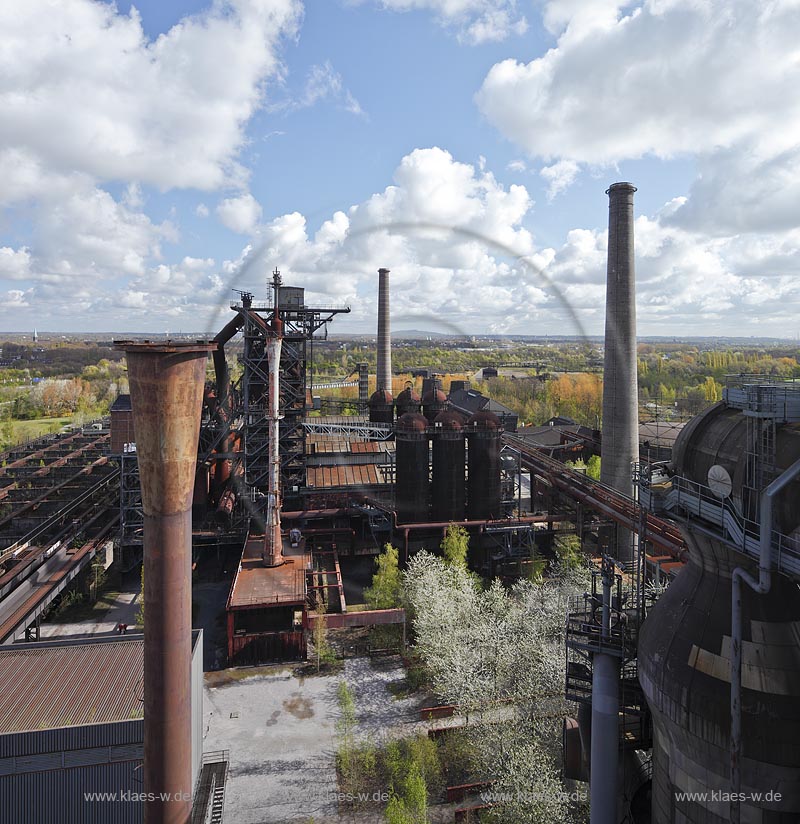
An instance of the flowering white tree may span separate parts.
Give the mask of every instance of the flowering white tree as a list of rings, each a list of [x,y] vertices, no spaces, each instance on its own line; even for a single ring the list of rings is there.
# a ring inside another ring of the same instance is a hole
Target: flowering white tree
[[[569,808],[558,773],[561,719],[566,713],[564,693],[564,621],[570,600],[587,589],[589,575],[583,570],[556,569],[549,577],[536,581],[521,580],[508,590],[497,580],[484,590],[476,577],[462,568],[449,566],[440,559],[423,551],[411,558],[403,577],[405,597],[412,619],[417,651],[430,675],[434,690],[443,701],[456,705],[469,721],[474,752],[484,774],[493,781],[497,810],[504,820],[519,822],[566,822]]]

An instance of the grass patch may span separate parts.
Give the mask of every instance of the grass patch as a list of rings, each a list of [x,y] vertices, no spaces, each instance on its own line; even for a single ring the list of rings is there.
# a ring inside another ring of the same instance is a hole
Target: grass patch
[[[207,672],[205,673],[204,677],[206,685],[210,687],[222,687],[230,684],[239,682],[249,678],[269,676],[273,676],[288,671],[293,672],[293,666],[290,664],[286,665],[272,665],[252,667],[243,667]]]
[[[361,810],[378,805],[385,808],[385,820],[399,824],[422,824],[427,821],[428,805],[442,799],[444,791],[443,775],[437,745],[424,734],[393,740],[380,747],[370,742],[355,743],[345,730],[352,716],[340,693],[342,716],[339,724],[340,742],[336,758],[338,783],[342,807],[352,810]]]
[[[343,679],[337,690],[340,717],[337,723],[338,745],[336,756],[337,778],[341,805],[351,809],[360,809],[370,805],[384,807],[384,819],[391,824],[425,824],[428,820],[429,799],[438,797],[443,793],[442,772],[436,743],[423,734],[392,740],[380,747],[369,741],[360,742],[355,740],[356,712],[355,694]]]
[[[83,595],[74,590],[67,593],[68,597],[63,598],[59,605],[52,613],[51,620],[64,624],[91,621],[101,621],[104,614],[113,606],[116,599],[119,595],[119,591],[109,590],[101,593],[96,602],[90,604]]]
[[[63,426],[71,423],[72,418],[68,416],[67,417],[49,418],[45,418],[30,420],[15,420],[11,421],[11,444],[17,444],[49,434],[59,432]]]

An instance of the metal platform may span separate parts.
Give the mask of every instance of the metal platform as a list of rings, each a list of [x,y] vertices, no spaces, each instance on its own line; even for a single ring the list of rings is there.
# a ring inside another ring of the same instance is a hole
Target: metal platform
[[[236,609],[296,604],[304,604],[306,597],[306,574],[311,568],[311,555],[306,551],[304,539],[296,549],[291,547],[288,539],[284,539],[283,555],[287,563],[274,567],[267,567],[263,565],[261,553],[264,541],[264,536],[249,536],[245,544],[242,559],[229,596],[228,609]]]

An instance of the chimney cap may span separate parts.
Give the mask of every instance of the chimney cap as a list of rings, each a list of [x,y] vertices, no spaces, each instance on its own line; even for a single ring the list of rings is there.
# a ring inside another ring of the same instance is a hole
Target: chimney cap
[[[378,274],[389,274],[391,270],[387,268],[379,268],[378,270]]]
[[[217,349],[217,342],[176,342],[170,341],[160,342],[121,340],[114,340],[113,345],[116,350],[120,350],[130,353],[158,354],[165,353],[189,353],[212,352]]]
[[[632,192],[636,192],[637,188],[629,182],[617,182],[612,184],[605,192],[608,196],[612,191],[622,190]]]

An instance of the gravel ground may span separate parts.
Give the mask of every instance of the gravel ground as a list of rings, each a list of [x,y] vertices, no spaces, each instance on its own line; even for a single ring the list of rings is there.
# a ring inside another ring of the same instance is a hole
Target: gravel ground
[[[230,767],[225,806],[225,819],[242,824],[270,824],[348,822],[364,823],[382,820],[382,816],[367,812],[352,814],[339,812],[335,767],[336,723],[340,715],[337,694],[339,682],[344,678],[353,691],[357,716],[356,736],[380,743],[390,737],[408,735],[426,726],[417,721],[421,698],[394,699],[387,685],[406,676],[398,657],[383,660],[349,659],[342,674],[300,677],[289,668],[258,668],[250,678],[244,670],[213,673],[206,675],[204,751],[230,750]]]

